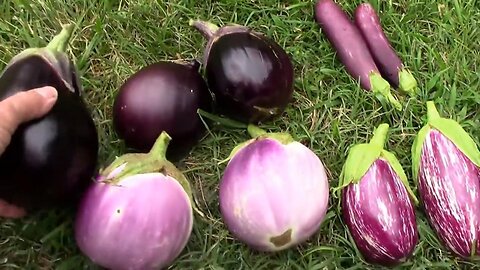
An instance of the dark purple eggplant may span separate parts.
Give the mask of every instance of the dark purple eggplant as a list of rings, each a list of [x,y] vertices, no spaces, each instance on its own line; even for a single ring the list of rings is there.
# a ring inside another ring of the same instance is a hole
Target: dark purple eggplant
[[[362,3],[355,9],[355,23],[364,38],[375,61],[382,75],[395,87],[413,96],[417,88],[417,81],[409,70],[405,67],[386,36],[384,32],[379,18],[376,12],[370,3]]]
[[[15,56],[7,65],[0,77],[0,101],[21,91],[46,86],[56,87],[58,94],[58,98],[56,103],[48,114],[41,118],[23,124],[15,131],[8,146],[5,151],[0,157],[0,198],[10,203],[23,208],[30,212],[50,207],[55,207],[77,202],[91,181],[96,171],[98,152],[98,140],[96,127],[82,96],[82,89],[76,68],[65,52],[73,30],[73,25],[65,25],[59,34],[54,37],[46,47],[27,49]]]
[[[120,138],[124,139],[126,145],[141,152],[148,152],[162,131],[166,131],[173,139],[167,151],[168,160],[177,161],[185,157],[198,142],[205,133],[206,129],[197,113],[198,109],[210,112],[213,107],[213,98],[204,80],[199,72],[200,63],[195,60],[190,62],[159,61],[143,68],[128,78],[121,87],[114,101],[113,110],[113,121],[115,129]]]
[[[412,149],[412,162],[413,174],[418,186],[418,191],[427,217],[434,230],[449,250],[458,256],[468,259],[474,256],[478,257],[480,244],[480,153],[472,137],[455,120],[441,117],[432,101],[427,101],[427,123],[419,132],[415,139]]]
[[[412,254],[418,241],[418,232],[413,204],[419,203],[410,187],[406,175],[395,155],[384,149],[384,145],[389,127],[388,124],[381,124],[375,131],[370,143],[354,145],[350,150],[340,176],[339,188],[342,192],[342,216],[357,248],[363,256],[367,262],[387,266],[393,266],[401,263],[408,259]]]
[[[281,46],[268,37],[245,26],[237,25],[231,25],[220,27],[208,22],[197,20],[191,20],[189,24],[203,34],[208,40],[204,53],[204,63],[207,82],[217,101],[216,108],[218,112],[232,119],[244,122],[255,123],[272,120],[282,114],[292,98],[294,77],[293,65],[290,58]]]
[[[390,93],[390,84],[382,77],[365,41],[360,32],[344,10],[332,0],[317,0],[315,7],[315,19],[321,28],[323,32],[337,53],[337,55],[349,74],[355,79],[359,81],[362,88],[366,90],[371,91],[375,94],[379,94],[379,98],[384,98],[398,110],[402,110],[402,104]]]

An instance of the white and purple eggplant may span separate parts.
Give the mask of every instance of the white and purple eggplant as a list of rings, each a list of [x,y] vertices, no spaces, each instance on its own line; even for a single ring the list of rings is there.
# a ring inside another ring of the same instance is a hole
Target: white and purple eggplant
[[[381,100],[385,100],[398,110],[402,110],[402,105],[390,91],[391,85],[381,75],[367,44],[361,33],[349,16],[341,7],[332,0],[317,0],[315,7],[315,19],[324,34],[335,50],[339,59],[347,71],[354,79],[358,81],[363,89],[373,92]]]
[[[80,250],[96,264],[108,269],[124,270],[131,269],[160,269],[165,268],[172,264],[185,247],[190,237],[193,226],[193,206],[190,186],[184,175],[171,163],[166,158],[167,147],[171,138],[166,132],[162,132],[149,153],[129,153],[118,158],[104,170],[100,173],[95,182],[91,185],[80,204],[75,223],[75,239]]]
[[[361,4],[355,9],[354,20],[357,27],[364,38],[377,65],[381,74],[395,87],[406,93],[410,94],[411,96],[415,95],[417,88],[417,82],[409,69],[405,67],[384,32],[379,18],[375,10],[371,4],[367,2]]]
[[[413,253],[414,249],[418,242],[418,232],[414,207],[419,202],[410,187],[405,172],[394,154],[384,149],[385,142],[389,128],[389,124],[381,124],[375,130],[371,142],[354,145],[350,150],[340,176],[339,186],[336,190],[341,192],[342,197],[341,202],[342,216],[357,249],[368,263],[390,266],[399,264],[407,260]]]
[[[318,231],[325,217],[328,208],[329,194],[329,185],[327,175],[323,163],[315,153],[301,143],[296,141],[287,133],[268,133],[254,125],[249,125],[248,130],[253,139],[246,141],[235,148],[230,156],[219,187],[219,199],[222,218],[228,229],[234,237],[253,249],[264,252],[273,252],[287,249],[305,242]]]
[[[441,117],[438,112],[433,101],[427,101],[427,122],[419,132],[412,147],[412,163],[413,175],[418,187],[419,196],[428,219],[434,230],[449,250],[458,256],[465,258],[470,258],[478,255],[480,228],[480,153],[473,139],[463,128],[459,123],[452,119]]]

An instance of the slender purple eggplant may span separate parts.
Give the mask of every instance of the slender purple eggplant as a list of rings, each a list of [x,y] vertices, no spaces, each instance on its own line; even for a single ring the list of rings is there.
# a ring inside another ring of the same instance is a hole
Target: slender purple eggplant
[[[417,182],[419,194],[427,217],[434,230],[449,250],[458,256],[466,258],[476,255],[479,247],[478,241],[480,225],[480,153],[475,143],[468,133],[455,120],[441,117],[432,101],[427,101],[427,112],[428,122],[419,132],[412,147],[412,165],[414,178]]]
[[[377,127],[370,142],[353,146],[350,151],[341,173],[339,187],[342,193],[342,216],[358,250],[368,263],[390,266],[396,265],[405,261],[411,256],[418,241],[418,232],[414,207],[419,202],[410,188],[405,173],[395,155],[383,149],[389,128],[388,124],[382,124]]]
[[[321,28],[325,35],[336,51],[337,55],[349,74],[355,79],[359,80],[361,87],[378,95],[379,98],[384,98],[398,110],[402,109],[401,103],[390,93],[390,84],[382,77],[365,41],[359,30],[341,7],[331,0],[317,0],[315,7],[315,19]]]
[[[356,8],[354,18],[355,23],[365,40],[376,63],[383,77],[387,79],[393,86],[413,96],[415,94],[417,87],[417,82],[412,74],[403,64],[384,32],[379,18],[376,12],[370,3],[362,3]]]

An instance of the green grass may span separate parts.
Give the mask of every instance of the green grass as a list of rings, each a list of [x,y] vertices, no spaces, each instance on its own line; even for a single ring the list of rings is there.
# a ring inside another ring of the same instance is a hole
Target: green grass
[[[275,39],[293,57],[296,73],[294,100],[281,118],[263,125],[271,131],[286,131],[315,151],[327,166],[331,187],[335,186],[349,146],[369,139],[375,126],[383,122],[390,123],[391,129],[387,146],[398,158],[411,180],[410,148],[415,135],[423,123],[426,100],[434,100],[441,115],[458,120],[478,144],[480,133],[480,119],[477,113],[480,108],[480,3],[475,0],[434,1],[430,0],[371,1],[381,12],[381,21],[392,43],[418,80],[422,92],[414,99],[402,99],[405,109],[401,112],[383,108],[377,100],[357,86],[335,57],[333,50],[313,20],[313,1],[245,1],[225,0],[221,1],[85,0],[47,0],[39,1],[17,0],[2,0],[0,4],[0,68],[4,67],[11,57],[27,47],[45,45],[58,30],[61,23],[73,22],[78,25],[72,40],[70,54],[79,68],[85,90],[84,95],[99,130],[100,150],[100,165],[106,165],[126,150],[112,128],[111,111],[113,99],[123,81],[131,74],[147,64],[166,59],[201,58],[205,40],[187,24],[190,18],[206,19],[221,25],[231,23],[247,25]],[[362,261],[351,244],[337,209],[338,199],[332,195],[327,217],[316,235],[299,247],[275,254],[261,254],[248,249],[232,238],[223,225],[218,210],[217,188],[224,166],[216,163],[226,157],[234,145],[248,138],[245,131],[213,126],[209,133],[187,158],[178,165],[192,182],[197,203],[205,218],[197,216],[190,242],[173,267],[183,269],[357,269],[375,268]],[[78,251],[72,236],[73,213],[64,211],[43,213],[16,221],[0,220],[0,269],[94,269],[93,265]],[[417,210],[420,241],[411,260],[398,267],[405,269],[447,269],[476,267],[473,263],[456,259],[444,248],[426,221],[422,211]],[[342,6],[350,13],[360,1],[342,1]]]

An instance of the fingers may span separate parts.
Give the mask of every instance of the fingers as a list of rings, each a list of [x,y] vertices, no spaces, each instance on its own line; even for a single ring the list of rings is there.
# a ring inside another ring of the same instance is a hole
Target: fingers
[[[0,155],[9,143],[12,135],[19,125],[25,122],[41,117],[50,111],[57,99],[57,92],[55,88],[51,87],[44,87],[20,92],[0,102]]]
[[[0,218],[6,218],[15,219],[24,217],[27,213],[24,209],[11,204],[1,199],[0,200]]]

